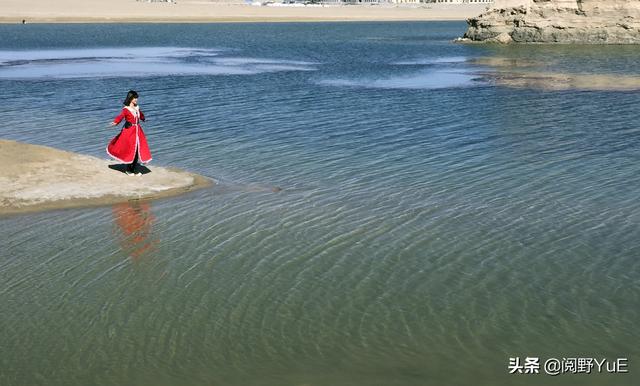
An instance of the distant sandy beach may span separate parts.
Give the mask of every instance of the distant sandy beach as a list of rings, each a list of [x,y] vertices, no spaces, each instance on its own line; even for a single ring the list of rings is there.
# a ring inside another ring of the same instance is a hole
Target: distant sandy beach
[[[314,21],[417,21],[440,20],[464,20],[482,13],[486,8],[487,4],[469,4],[461,5],[429,4],[396,6],[390,5],[306,6],[302,7],[282,6],[259,6],[236,4],[229,4],[190,0],[181,0],[176,3],[145,2],[133,0],[0,0],[0,23],[34,23],[129,22],[291,22]]]
[[[151,171],[142,176],[130,176],[112,168],[119,162],[111,161],[41,146],[0,139],[0,215],[12,214],[54,209],[103,205],[124,202],[133,199],[147,199],[173,196],[196,189],[212,185],[213,181],[205,177],[179,170],[160,167],[151,167]]]

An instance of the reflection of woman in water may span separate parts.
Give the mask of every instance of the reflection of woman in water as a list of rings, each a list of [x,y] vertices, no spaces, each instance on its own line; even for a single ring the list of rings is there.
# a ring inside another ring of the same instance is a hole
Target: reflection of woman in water
[[[113,205],[113,213],[114,219],[121,233],[121,243],[122,249],[128,253],[134,260],[138,259],[149,253],[153,248],[157,242],[152,236],[152,230],[155,218],[151,211],[149,203],[145,202],[127,202]]]
[[[139,122],[145,120],[145,116],[138,106],[138,95],[136,91],[130,90],[126,97],[122,111],[114,120],[110,126],[118,125],[125,118],[125,125],[119,134],[111,140],[106,149],[107,153],[113,158],[128,165],[126,171],[127,175],[142,175],[136,168],[138,162],[145,163],[151,161],[152,157],[146,139],[146,137]]]

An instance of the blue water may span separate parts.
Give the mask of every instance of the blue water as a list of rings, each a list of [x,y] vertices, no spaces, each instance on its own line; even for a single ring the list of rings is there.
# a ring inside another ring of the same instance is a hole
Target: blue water
[[[473,63],[478,57],[530,61],[535,72],[640,76],[636,47],[499,47],[450,43],[466,29],[463,22],[344,23],[73,25],[0,25],[0,137],[105,157],[104,147],[117,130],[108,127],[128,89],[137,89],[147,120],[145,127],[156,165],[181,167],[216,179],[215,187],[170,199],[0,218],[0,385],[542,385],[632,385],[638,383],[640,302],[640,240],[638,91],[508,87],[485,75],[506,70]],[[629,358],[629,374],[508,375],[510,356]]]

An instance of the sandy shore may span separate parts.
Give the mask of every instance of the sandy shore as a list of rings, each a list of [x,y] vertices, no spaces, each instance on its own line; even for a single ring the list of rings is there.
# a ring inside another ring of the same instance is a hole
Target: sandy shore
[[[178,170],[159,167],[150,167],[151,171],[141,176],[130,176],[109,167],[117,164],[117,162],[105,160],[46,147],[5,140],[0,140],[0,215],[65,208],[104,205],[127,201],[133,199],[147,199],[171,196],[212,185],[212,181],[206,177]]]
[[[456,5],[436,4],[424,4],[420,6],[411,6],[373,5],[284,7],[229,4],[191,0],[180,0],[176,3],[142,2],[131,0],[0,0],[0,23],[19,23],[25,19],[27,23],[36,22],[252,22],[267,21],[271,22],[314,21],[399,21],[422,20],[464,20],[482,13],[487,5],[475,4]]]

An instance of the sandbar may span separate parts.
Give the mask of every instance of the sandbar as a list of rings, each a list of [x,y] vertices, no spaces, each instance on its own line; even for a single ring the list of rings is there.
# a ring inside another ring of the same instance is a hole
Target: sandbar
[[[130,176],[118,170],[119,162],[55,149],[50,147],[28,144],[4,139],[0,139],[0,216],[5,215],[56,209],[106,205],[133,200],[152,199],[177,195],[213,185],[213,180],[203,176],[178,169],[153,166],[140,168],[146,172],[141,176]]]
[[[640,91],[640,76],[636,74],[619,74],[585,73],[575,72],[575,73],[551,71],[544,67],[554,63],[554,60],[539,61],[522,58],[481,57],[467,61],[471,64],[491,68],[490,72],[479,71],[474,73],[480,76],[480,80],[488,81],[499,86],[522,89],[535,89],[545,91],[565,91],[569,90],[580,91]]]

